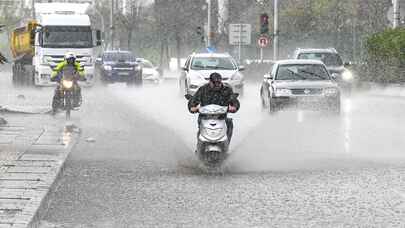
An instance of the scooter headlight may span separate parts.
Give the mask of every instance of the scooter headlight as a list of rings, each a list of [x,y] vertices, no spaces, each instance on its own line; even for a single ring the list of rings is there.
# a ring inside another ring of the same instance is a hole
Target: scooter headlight
[[[63,79],[62,84],[65,89],[71,89],[73,86],[73,81],[64,80]]]
[[[223,136],[223,130],[222,128],[212,129],[206,128],[205,131],[207,137],[210,138],[219,138]]]

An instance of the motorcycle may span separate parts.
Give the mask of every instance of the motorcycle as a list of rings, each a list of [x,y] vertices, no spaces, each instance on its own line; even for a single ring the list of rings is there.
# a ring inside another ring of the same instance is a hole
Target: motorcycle
[[[203,165],[209,169],[213,169],[220,168],[229,155],[229,146],[230,140],[227,135],[228,131],[226,122],[228,111],[228,107],[211,104],[199,108],[199,129],[197,137],[197,144],[196,155]],[[192,98],[191,94],[184,95],[188,100]],[[236,97],[239,95],[235,93]]]
[[[59,109],[65,110],[66,114],[66,119],[70,121],[71,113],[72,109],[73,111],[74,105],[74,98],[75,86],[78,86],[77,82],[80,78],[74,67],[68,66],[61,72],[62,74],[62,78],[63,79],[59,80],[59,84],[57,93],[59,93],[59,100],[58,98],[54,98],[52,102],[52,108],[54,114]]]

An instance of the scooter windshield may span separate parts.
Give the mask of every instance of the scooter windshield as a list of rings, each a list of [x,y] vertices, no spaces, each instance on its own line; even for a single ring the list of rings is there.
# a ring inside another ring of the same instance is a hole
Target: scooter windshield
[[[207,115],[216,115],[227,114],[228,109],[229,108],[225,106],[213,105],[207,105],[205,106],[201,106],[199,110],[200,114]]]

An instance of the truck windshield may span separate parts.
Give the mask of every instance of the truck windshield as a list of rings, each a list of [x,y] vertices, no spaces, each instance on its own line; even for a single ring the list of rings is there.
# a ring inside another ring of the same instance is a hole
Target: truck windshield
[[[90,27],[84,26],[48,26],[43,29],[41,38],[41,43],[43,47],[50,48],[89,48],[93,47],[92,34]]]

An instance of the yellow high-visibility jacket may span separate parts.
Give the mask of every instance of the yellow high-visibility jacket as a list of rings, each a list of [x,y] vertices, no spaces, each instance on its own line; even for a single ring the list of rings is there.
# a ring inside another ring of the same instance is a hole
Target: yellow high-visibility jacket
[[[57,77],[60,72],[68,65],[67,61],[65,60],[57,65],[54,69],[51,75],[51,80],[56,77]],[[77,72],[81,78],[85,78],[84,71],[84,70],[77,61],[76,63],[75,61],[74,66],[74,67]]]

